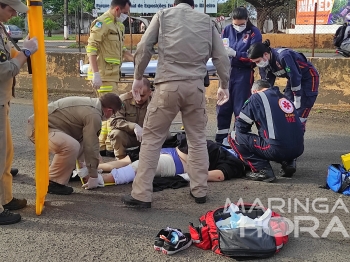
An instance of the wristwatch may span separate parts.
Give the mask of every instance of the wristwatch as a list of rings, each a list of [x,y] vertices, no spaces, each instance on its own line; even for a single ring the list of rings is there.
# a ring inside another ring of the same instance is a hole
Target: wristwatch
[[[31,53],[28,49],[24,49],[22,50],[24,54],[27,58],[30,57]]]

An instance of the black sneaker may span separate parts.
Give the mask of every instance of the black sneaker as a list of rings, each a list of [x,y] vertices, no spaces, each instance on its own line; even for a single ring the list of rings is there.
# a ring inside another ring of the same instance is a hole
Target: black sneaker
[[[125,195],[122,197],[122,201],[125,205],[137,208],[151,208],[151,202],[145,202],[138,200],[134,198],[130,195]]]
[[[246,175],[246,179],[255,181],[272,182],[276,179],[276,178],[272,169],[271,166],[267,166],[269,167],[266,167],[257,172],[248,172]]]
[[[106,156],[106,150],[101,150],[100,153],[101,156]]]
[[[162,250],[164,243],[164,236],[168,236],[169,232],[174,229],[168,227],[165,229],[160,230],[158,234],[156,235],[154,245],[154,249],[157,251],[162,251]],[[182,232],[181,229],[175,229],[177,230],[181,232]]]
[[[175,230],[171,230],[168,235],[164,240],[164,244],[162,249],[162,253],[168,255],[172,255],[178,252],[186,249],[191,246],[192,242],[192,241],[191,237],[189,233],[183,233],[179,231]]]
[[[25,199],[18,199],[14,198],[7,204],[3,205],[3,208],[9,210],[16,210],[21,209],[25,207],[26,207],[27,203],[27,200]]]
[[[194,198],[195,198],[195,202],[198,204],[201,204],[206,203],[206,196],[202,197],[196,197],[193,195],[191,191],[190,190],[190,195]]]
[[[19,171],[17,168],[11,168],[11,171],[10,172],[13,177],[17,175]]]
[[[296,171],[296,159],[293,159],[293,160],[286,162],[288,161],[283,161],[281,167],[280,171],[279,172],[279,176],[284,177],[292,177]]]
[[[7,225],[17,223],[21,221],[21,216],[20,214],[12,213],[8,210],[6,209],[1,213],[0,214],[0,225]]]
[[[53,181],[49,181],[48,192],[50,194],[65,195],[69,195],[73,193],[73,188],[57,183]]]

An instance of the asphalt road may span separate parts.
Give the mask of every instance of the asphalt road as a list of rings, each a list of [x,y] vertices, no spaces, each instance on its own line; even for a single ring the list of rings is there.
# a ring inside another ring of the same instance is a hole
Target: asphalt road
[[[50,52],[67,53],[75,53],[79,52],[79,48],[68,48],[76,41],[67,40],[69,41],[45,41],[45,44],[46,52]],[[315,53],[314,56],[317,57],[342,57],[342,56],[335,53],[335,52],[333,53]],[[85,47],[83,44],[81,47],[81,52],[85,53]],[[304,53],[306,57],[312,57],[312,53]],[[22,45],[22,41],[18,43],[21,48]]]
[[[176,227],[188,232],[188,222],[193,222],[198,226],[198,218],[207,211],[222,206],[227,198],[236,201],[240,198],[249,203],[254,202],[257,197],[264,206],[268,206],[268,199],[275,198],[283,199],[272,203],[279,206],[283,200],[286,205],[280,209],[272,208],[294,222],[299,219],[299,225],[290,236],[289,242],[277,255],[262,261],[349,261],[349,237],[344,238],[341,232],[331,232],[322,236],[336,215],[350,235],[350,214],[339,208],[330,213],[336,201],[343,201],[346,210],[350,209],[350,198],[318,187],[325,183],[328,164],[340,163],[340,155],[349,152],[350,136],[347,128],[350,122],[348,112],[337,113],[333,111],[321,109],[314,110],[309,119],[305,139],[305,152],[298,160],[298,171],[292,179],[281,178],[275,183],[252,182],[241,179],[209,184],[208,200],[206,204],[197,205],[189,195],[189,187],[174,190],[170,189],[155,193],[151,210],[136,210],[124,207],[120,196],[131,191],[131,184],[107,187],[89,191],[82,189],[80,182],[70,182],[74,189],[74,194],[67,196],[47,195],[44,210],[41,216],[35,215],[35,153],[33,145],[25,138],[26,121],[33,111],[30,96],[13,100],[10,113],[15,152],[13,167],[20,168],[20,174],[15,177],[13,183],[14,196],[28,198],[29,206],[20,211],[24,221],[17,224],[0,227],[0,261],[149,261],[234,261],[192,246],[188,249],[173,256],[166,256],[153,250],[153,239],[159,230],[167,226]],[[213,138],[215,131],[214,108],[208,108],[209,121],[207,131],[208,137]],[[302,227],[309,227],[319,222],[315,235],[303,231]],[[299,216],[312,216],[313,221],[303,219]],[[319,214],[316,210],[325,210],[326,205],[329,211]],[[279,165],[273,164],[275,173],[278,173]],[[301,208],[297,201],[304,205],[309,203],[309,207]],[[320,201],[312,204],[317,198],[324,198]]]

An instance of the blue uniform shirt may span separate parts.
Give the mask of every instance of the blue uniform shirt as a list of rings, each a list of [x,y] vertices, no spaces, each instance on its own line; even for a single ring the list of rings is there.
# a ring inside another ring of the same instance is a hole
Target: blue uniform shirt
[[[229,38],[229,46],[236,51],[236,57],[231,58],[231,67],[246,67],[251,68],[252,64],[248,58],[247,51],[251,45],[257,42],[262,42],[262,37],[261,33],[257,27],[254,26],[248,27],[240,33],[235,30],[232,25],[227,25],[224,29],[222,36],[222,38]]]
[[[261,137],[270,144],[279,145],[283,147],[294,148],[299,146],[303,146],[303,138],[304,134],[302,126],[293,103],[288,100],[284,95],[280,93],[278,87],[274,87],[264,91],[253,94],[245,103],[235,124],[236,134],[243,133],[247,133],[251,131],[251,127],[255,123],[257,127],[260,138]]]
[[[313,77],[318,77],[318,72],[314,67],[306,58],[303,54],[294,51],[286,48],[271,48],[271,58],[267,67],[258,69],[262,79],[266,79],[270,82],[271,86],[273,86],[277,77],[287,78],[290,86],[295,96],[301,96],[301,82],[304,80],[309,80]],[[318,94],[317,85],[306,85],[302,87],[310,90],[304,90],[307,94],[311,92],[314,96]]]

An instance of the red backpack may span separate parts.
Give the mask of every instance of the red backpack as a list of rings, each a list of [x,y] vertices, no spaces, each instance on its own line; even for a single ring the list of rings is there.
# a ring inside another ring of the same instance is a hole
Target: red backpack
[[[280,250],[288,241],[288,223],[278,214],[272,211],[272,216],[269,223],[269,232],[266,232],[260,228],[246,228],[220,229],[216,226],[216,222],[229,216],[227,213],[223,213],[225,207],[222,207],[215,210],[209,211],[204,215],[199,218],[200,223],[199,227],[194,227],[192,223],[190,223],[189,230],[194,245],[202,249],[206,250],[210,249],[217,254],[227,256],[233,258],[243,258],[247,259],[254,258],[264,258],[269,257],[280,251]],[[237,204],[242,214],[254,219],[264,214],[266,209],[258,206],[254,206],[250,204],[239,205]]]

